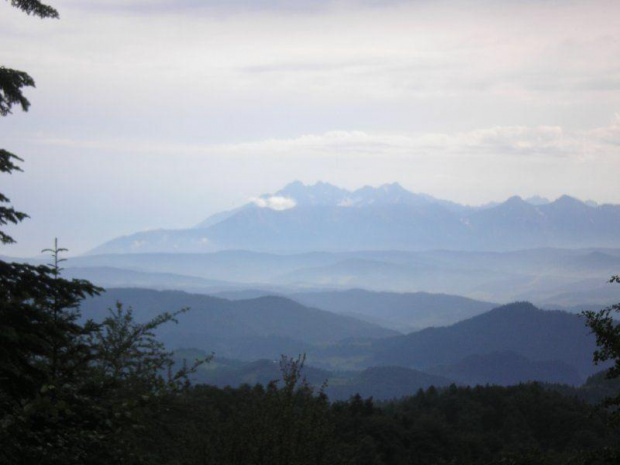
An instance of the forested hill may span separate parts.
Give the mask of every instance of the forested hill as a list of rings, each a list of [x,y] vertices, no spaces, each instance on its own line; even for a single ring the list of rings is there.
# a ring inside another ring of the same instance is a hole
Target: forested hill
[[[558,382],[577,385],[597,370],[591,359],[595,346],[594,339],[579,316],[560,311],[543,311],[527,303],[516,303],[500,307],[450,326],[430,328],[405,335],[353,318],[307,307],[286,298],[270,296],[235,301],[174,291],[158,291],[139,289],[112,289],[101,296],[84,302],[82,308],[86,317],[103,318],[106,309],[119,301],[134,308],[137,321],[145,321],[163,311],[191,308],[188,312],[178,316],[178,325],[169,325],[159,330],[158,335],[172,349],[197,349],[231,359],[250,361],[262,359],[276,360],[282,355],[307,354],[310,365],[332,371],[347,370],[361,370],[377,367],[400,367],[420,370],[466,384],[511,384],[528,381]]]
[[[584,378],[597,371],[592,361],[592,354],[596,347],[594,337],[579,316],[560,311],[543,311],[528,303],[516,303],[500,307],[483,314],[447,327],[427,329],[407,335],[377,341],[373,342],[373,363],[380,365],[390,364],[420,368],[453,364],[470,355],[509,351],[535,361],[551,361],[562,362],[572,367]]]
[[[505,386],[516,385],[523,382],[532,381],[579,386],[585,381],[573,366],[565,362],[552,360],[548,361],[533,361],[521,355],[508,351],[470,355],[465,357],[457,363],[439,366],[429,369],[429,372],[446,377],[471,386],[488,384]]]
[[[136,320],[143,322],[165,311],[173,311],[185,308],[191,309],[179,317],[177,325],[168,325],[160,330],[159,336],[170,348],[198,348],[209,352],[214,351],[219,355],[242,359],[272,358],[277,359],[282,354],[296,354],[308,351],[312,345],[339,341],[350,338],[370,338],[394,336],[396,332],[363,321],[317,309],[307,307],[286,298],[270,296],[246,300],[231,301],[205,295],[191,294],[179,291],[160,291],[141,289],[109,289],[99,297],[85,300],[81,305],[84,316],[100,320],[106,315],[107,309],[120,302],[133,308]]]
[[[324,390],[331,401],[346,400],[357,394],[379,400],[388,400],[415,394],[420,389],[426,389],[432,386],[439,388],[448,386],[455,381],[445,377],[402,367],[375,367],[356,372],[348,372],[344,371],[332,372],[305,365],[301,374],[316,390],[325,385]],[[221,388],[260,384],[266,387],[270,382],[281,379],[280,365],[274,360],[259,360],[251,362],[243,362],[217,358],[200,368],[193,378],[196,383],[213,385]],[[180,361],[203,357],[207,354],[191,351],[179,351],[174,355]]]

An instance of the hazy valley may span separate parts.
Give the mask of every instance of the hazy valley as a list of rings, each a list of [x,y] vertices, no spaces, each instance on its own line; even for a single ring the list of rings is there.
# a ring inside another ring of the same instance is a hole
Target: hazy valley
[[[346,398],[358,391],[377,398],[396,397],[430,385],[516,384],[533,381],[579,386],[601,369],[591,362],[595,344],[578,311],[601,308],[620,300],[620,290],[607,282],[620,266],[620,249],[614,248],[620,207],[581,202],[566,195],[557,200],[512,198],[503,203],[471,207],[408,192],[396,184],[349,191],[324,183],[307,186],[296,182],[273,194],[266,194],[235,210],[217,214],[188,230],[146,232],[110,241],[85,255],[73,257],[64,265],[63,277],[87,279],[108,289],[102,296],[82,303],[84,315],[101,321],[117,301],[133,308],[137,321],[146,321],[164,311],[189,307],[176,324],[157,333],[176,354],[215,354],[217,362],[199,372],[196,379],[220,385],[262,381],[277,375],[279,355],[307,354],[308,375],[317,387],[325,380],[334,398]],[[227,243],[217,240],[219,230]]]

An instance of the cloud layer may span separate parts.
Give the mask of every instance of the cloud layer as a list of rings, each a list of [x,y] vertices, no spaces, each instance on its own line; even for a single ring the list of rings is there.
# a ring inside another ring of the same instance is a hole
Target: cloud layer
[[[407,134],[385,133],[362,131],[329,131],[319,134],[308,134],[290,138],[274,138],[245,142],[221,144],[188,144],[183,142],[167,144],[118,139],[75,139],[35,138],[32,142],[40,146],[53,146],[79,149],[140,154],[174,153],[178,155],[191,155],[211,157],[243,157],[284,156],[289,158],[311,156],[321,157],[348,156],[357,157],[384,157],[454,156],[535,157],[539,159],[562,157],[578,160],[586,158],[597,159],[620,157],[620,114],[615,114],[608,125],[585,130],[567,130],[560,126],[499,126],[476,129],[464,132],[442,133],[427,132]]]

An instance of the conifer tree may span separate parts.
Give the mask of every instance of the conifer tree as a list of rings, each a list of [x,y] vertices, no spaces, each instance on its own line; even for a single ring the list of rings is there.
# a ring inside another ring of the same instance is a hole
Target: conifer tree
[[[135,323],[130,309],[126,310],[119,304],[101,324],[84,321],[78,306],[83,299],[99,294],[103,290],[86,281],[64,279],[61,272],[62,254],[68,250],[60,247],[56,239],[52,248],[42,251],[51,254],[52,262],[48,265],[34,266],[0,260],[0,445],[0,463],[51,465],[130,463],[147,463],[135,453],[135,436],[157,411],[162,399],[179,392],[188,384],[189,376],[205,359],[174,371],[172,356],[155,337],[153,331],[160,325],[174,320],[179,313],[165,313],[146,323]],[[26,72],[0,67],[0,116],[9,116],[15,106],[26,112],[31,104],[23,93],[25,88],[34,86],[34,81]],[[10,0],[10,5],[39,18],[58,18],[57,10],[36,0]],[[8,198],[0,192],[0,227],[21,222],[28,215],[13,208]],[[0,175],[19,171],[20,158],[3,148],[0,152]],[[0,229],[0,244],[16,242],[9,234]]]
[[[0,260],[0,444],[0,463],[79,463],[88,444],[92,444],[92,428],[84,428],[86,418],[80,417],[78,404],[85,399],[78,381],[90,362],[91,352],[86,343],[87,337],[96,330],[96,324],[78,324],[79,313],[77,306],[85,297],[97,294],[101,290],[87,281],[61,279],[58,266],[58,254],[61,250],[55,246],[56,266],[36,266]],[[0,116],[8,116],[16,106],[27,112],[30,103],[23,93],[25,88],[34,86],[34,81],[27,73],[2,66],[0,70]],[[36,0],[11,0],[9,4],[28,14],[42,18],[57,18],[59,13],[55,9]],[[28,216],[12,207],[7,197],[0,192],[0,227],[21,222]],[[19,170],[20,158],[6,149],[0,149],[0,174],[11,174]],[[0,243],[8,244],[16,242],[5,230],[0,230]]]

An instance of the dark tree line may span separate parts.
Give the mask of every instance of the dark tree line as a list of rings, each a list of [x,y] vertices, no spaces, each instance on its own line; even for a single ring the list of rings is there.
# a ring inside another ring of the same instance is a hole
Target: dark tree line
[[[171,400],[167,408],[147,428],[148,432],[135,443],[136,449],[149,456],[149,463],[159,464],[288,465],[357,464],[361,465],[440,464],[486,465],[497,464],[616,464],[620,458],[620,431],[609,426],[607,413],[576,398],[562,395],[535,383],[511,387],[452,387],[439,390],[431,388],[400,400],[375,404],[372,400],[355,396],[348,401],[330,404],[324,396],[311,390],[288,370],[279,388],[274,382],[266,387],[245,385],[238,388],[224,388],[198,385]]]

